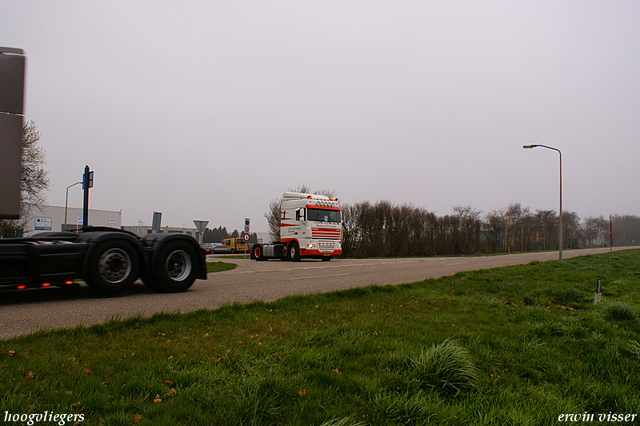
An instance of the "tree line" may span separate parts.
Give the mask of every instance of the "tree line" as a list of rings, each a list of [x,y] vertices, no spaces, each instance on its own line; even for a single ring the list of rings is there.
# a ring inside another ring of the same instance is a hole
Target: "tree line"
[[[343,218],[343,255],[347,257],[387,257],[465,255],[488,253],[502,253],[558,249],[558,213],[552,210],[538,210],[534,212],[518,203],[512,203],[508,207],[492,211],[485,215],[471,206],[454,206],[451,214],[440,216],[426,210],[406,204],[395,205],[387,201],[379,201],[373,204],[367,201],[342,206]],[[564,211],[562,215],[563,231],[563,249],[587,247],[604,247],[610,245],[610,221],[601,216],[580,219],[577,213]],[[616,215],[612,217],[614,246],[640,245],[640,217],[631,215]]]
[[[231,238],[244,237],[244,230],[241,234],[236,228],[230,235],[225,227],[219,226],[221,227],[210,229],[206,227],[203,236],[203,243],[221,243],[223,239]],[[249,243],[254,243],[254,244],[258,242],[258,238],[256,233],[251,233]]]

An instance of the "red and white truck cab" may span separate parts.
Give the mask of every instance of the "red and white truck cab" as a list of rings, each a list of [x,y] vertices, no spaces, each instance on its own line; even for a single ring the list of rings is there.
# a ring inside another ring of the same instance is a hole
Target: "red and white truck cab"
[[[342,235],[342,215],[337,199],[317,194],[309,194],[290,192],[285,192],[282,197],[281,210],[280,242],[255,245],[252,252],[252,258],[259,260],[265,260],[269,258],[279,258],[285,260],[299,260],[304,257],[311,258],[319,258],[328,262],[333,257],[342,255],[341,239]]]

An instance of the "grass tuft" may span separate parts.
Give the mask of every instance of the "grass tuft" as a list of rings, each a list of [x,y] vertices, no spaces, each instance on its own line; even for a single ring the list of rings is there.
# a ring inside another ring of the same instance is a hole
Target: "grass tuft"
[[[637,315],[633,308],[626,304],[618,301],[614,301],[614,302],[607,304],[604,309],[604,318],[610,321],[636,321]]]
[[[443,342],[433,346],[416,357],[410,359],[412,370],[412,378],[418,382],[421,388],[432,388],[447,395],[454,396],[477,389],[477,385],[479,378],[479,372],[466,350],[450,338]]]
[[[363,426],[367,424],[364,422],[356,422],[350,417],[345,417],[343,418],[338,418],[326,421],[321,424],[321,426]]]
[[[557,304],[564,305],[571,305],[573,306],[584,302],[586,298],[583,293],[572,287],[569,288],[553,289],[549,291],[549,293]]]
[[[628,347],[629,352],[631,352],[633,357],[636,361],[640,361],[640,344],[636,341],[630,341]]]

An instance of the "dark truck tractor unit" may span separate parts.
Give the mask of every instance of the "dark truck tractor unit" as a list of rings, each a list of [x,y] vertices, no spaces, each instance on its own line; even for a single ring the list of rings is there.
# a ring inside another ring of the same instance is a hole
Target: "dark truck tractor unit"
[[[206,279],[206,264],[204,252],[192,237],[180,234],[153,234],[140,238],[132,233],[111,228],[87,227],[79,234],[67,232],[45,232],[30,238],[18,238],[0,239],[0,286],[6,289],[21,289],[39,287],[74,285],[74,280],[82,279],[92,288],[103,293],[117,293],[129,288],[139,277],[147,287],[155,291],[169,293],[186,291],[196,279]]]
[[[88,226],[88,189],[93,185],[93,175],[87,166],[83,177],[84,199],[83,228],[81,233],[57,232],[40,233],[28,238],[18,238],[0,239],[0,289],[11,289],[74,285],[74,280],[83,279],[91,288],[104,293],[116,293],[124,290],[140,278],[147,287],[159,292],[182,292],[187,290],[196,279],[206,279],[205,253],[191,236],[179,234],[153,234],[140,238],[134,234],[116,229]],[[0,46],[0,219],[18,219],[20,215],[21,148],[23,121],[25,56],[21,49]]]

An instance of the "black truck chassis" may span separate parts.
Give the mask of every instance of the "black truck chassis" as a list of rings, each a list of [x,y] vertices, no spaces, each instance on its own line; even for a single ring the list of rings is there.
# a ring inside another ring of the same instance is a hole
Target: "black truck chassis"
[[[206,279],[206,264],[204,252],[192,237],[182,234],[150,234],[141,238],[127,231],[100,227],[86,227],[79,234],[68,232],[45,232],[29,238],[18,238],[0,239],[0,289],[21,289],[39,287],[74,285],[75,280],[82,279],[92,288],[103,293],[116,293],[124,290],[140,278],[147,287],[159,292],[185,292],[196,279]]]

